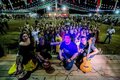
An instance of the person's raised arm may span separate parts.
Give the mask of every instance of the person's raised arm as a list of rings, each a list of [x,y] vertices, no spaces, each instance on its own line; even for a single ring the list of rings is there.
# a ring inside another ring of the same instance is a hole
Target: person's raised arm
[[[62,52],[64,51],[60,50],[59,53],[60,60],[63,60]]]

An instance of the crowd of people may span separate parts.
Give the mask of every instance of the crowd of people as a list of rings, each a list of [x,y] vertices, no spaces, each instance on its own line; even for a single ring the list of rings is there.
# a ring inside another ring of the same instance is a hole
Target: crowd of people
[[[78,65],[79,67],[82,62],[83,57],[87,56],[87,57],[91,59],[93,57],[99,52],[97,48],[95,47],[95,43],[99,42],[99,29],[98,25],[92,26],[91,26],[89,21],[84,23],[84,24],[81,23],[75,24],[74,20],[70,20],[64,19],[66,21],[60,20],[62,22],[57,22],[55,23],[60,23],[56,26],[52,24],[54,23],[43,22],[46,24],[43,24],[37,20],[35,20],[35,24],[31,26],[27,20],[24,27],[20,27],[20,29],[19,46],[16,60],[17,68],[15,74],[20,74],[24,69],[24,65],[28,64],[30,60],[32,60],[34,64],[39,63],[38,65],[43,68],[43,64],[46,65],[49,60],[52,59],[52,54],[56,54],[58,55],[58,59],[62,61],[60,62],[63,62],[63,65],[66,70],[70,70],[75,62],[76,62],[77,67]],[[87,50],[89,45],[91,45],[91,49],[89,54],[87,54]]]
[[[72,67],[74,63],[75,63],[78,68],[80,68],[79,67],[83,61],[83,59],[85,56],[90,59],[92,59],[99,51],[96,46],[96,45],[94,44],[99,43],[99,39],[100,29],[99,30],[100,25],[98,24],[91,25],[90,23],[93,21],[97,21],[96,20],[95,18],[91,20],[92,19],[88,16],[87,18],[86,16],[84,17],[82,16],[78,18],[77,17],[67,18],[44,18],[35,20],[34,24],[32,25],[30,25],[28,21],[26,21],[23,27],[19,27],[20,32],[19,39],[19,45],[16,60],[16,72],[13,74],[17,75],[22,73],[31,71],[31,69],[29,70],[30,69],[25,70],[25,65],[29,65],[27,64],[30,63],[31,60],[34,68],[32,70],[39,67],[44,67],[45,71],[49,73],[50,69],[54,70],[50,65],[50,61],[48,60],[52,59],[52,54],[55,54],[59,56],[57,58],[62,62],[65,69],[67,70],[71,70]],[[114,28],[112,23],[112,27],[107,30],[107,33],[104,43],[109,39],[108,42],[109,44],[111,41],[112,34],[116,33]],[[8,30],[9,28],[9,27],[5,19],[2,19],[1,23],[0,24],[2,28],[0,28],[0,32],[3,32],[3,24]],[[90,50],[88,53],[88,49],[90,46]]]
[[[119,15],[111,15],[107,14],[109,15],[102,15],[96,16],[92,16],[91,19],[92,20],[105,24],[108,24],[108,26],[110,22],[111,23],[115,26],[119,26],[120,24],[120,19]]]

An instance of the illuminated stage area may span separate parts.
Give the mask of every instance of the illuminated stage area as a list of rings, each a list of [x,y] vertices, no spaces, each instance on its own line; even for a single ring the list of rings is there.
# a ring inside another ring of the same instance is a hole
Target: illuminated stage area
[[[120,22],[120,0],[0,0],[0,80],[120,80]]]

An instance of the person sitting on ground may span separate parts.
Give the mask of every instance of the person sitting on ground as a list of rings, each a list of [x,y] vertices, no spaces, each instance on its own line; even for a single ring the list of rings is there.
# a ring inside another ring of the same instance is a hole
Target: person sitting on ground
[[[41,37],[39,41],[39,43],[36,48],[36,54],[38,61],[39,59],[40,65],[43,64],[46,59],[48,59],[48,60],[52,58],[52,57],[48,52],[48,47],[47,49],[48,44],[47,46],[43,37]]]

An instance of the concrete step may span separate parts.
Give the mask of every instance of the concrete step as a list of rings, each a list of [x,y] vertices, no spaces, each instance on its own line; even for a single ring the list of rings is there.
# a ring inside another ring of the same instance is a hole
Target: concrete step
[[[61,66],[59,65],[60,61],[57,59],[57,55],[52,55],[53,57],[53,59],[49,61],[52,63],[52,67],[56,68],[55,69],[55,70],[56,71],[51,74],[45,73],[47,72],[43,69],[37,70],[31,74],[30,78],[27,80],[119,80],[120,78],[120,62],[119,64],[120,60],[120,55],[96,55],[91,61],[91,62],[93,69],[91,72],[84,74],[86,73],[84,73],[75,66],[77,65],[73,65],[73,67],[70,71],[66,71],[63,66]],[[11,66],[15,63],[16,55],[8,54],[8,55],[1,58],[0,59],[0,80],[17,80],[16,77],[8,75],[8,71]],[[66,77],[68,77],[69,75],[69,79],[66,79]]]
[[[0,80],[19,80],[15,77],[0,77]]]

